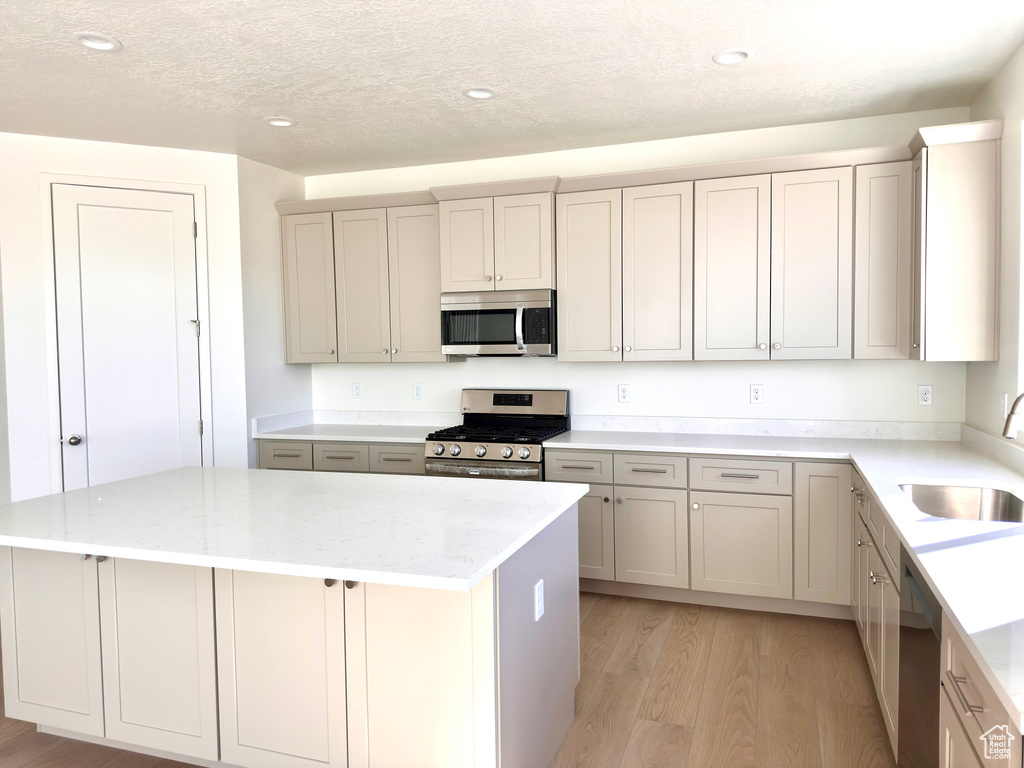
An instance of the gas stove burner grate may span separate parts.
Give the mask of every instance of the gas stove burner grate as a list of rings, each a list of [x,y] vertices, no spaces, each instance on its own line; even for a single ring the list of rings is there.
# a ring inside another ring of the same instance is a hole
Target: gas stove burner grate
[[[563,428],[491,427],[482,427],[468,428],[464,426],[456,426],[433,432],[427,436],[427,440],[466,441],[497,443],[537,443],[567,431]]]

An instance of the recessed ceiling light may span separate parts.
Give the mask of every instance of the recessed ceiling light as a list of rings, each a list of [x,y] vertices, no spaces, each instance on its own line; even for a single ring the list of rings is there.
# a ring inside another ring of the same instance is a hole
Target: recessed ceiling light
[[[117,51],[123,48],[122,44],[117,40],[101,33],[89,32],[77,32],[72,35],[72,39],[79,44],[90,49],[98,51],[109,52]]]
[[[712,57],[712,61],[721,65],[732,65],[740,63],[746,60],[753,55],[753,51],[746,49],[729,49],[717,53]]]
[[[494,94],[492,91],[486,88],[481,88],[477,87],[475,88],[471,88],[465,91],[465,95],[470,98],[480,100],[484,100],[492,98]]]
[[[266,117],[264,121],[270,125],[276,127],[289,127],[294,125],[294,121],[288,117],[280,116]]]

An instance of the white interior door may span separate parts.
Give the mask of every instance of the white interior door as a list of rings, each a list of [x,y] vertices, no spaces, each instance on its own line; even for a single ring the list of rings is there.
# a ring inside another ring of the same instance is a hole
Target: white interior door
[[[197,275],[194,199],[190,194],[56,184],[52,188],[63,473],[65,491],[184,466],[200,466],[202,461]]]

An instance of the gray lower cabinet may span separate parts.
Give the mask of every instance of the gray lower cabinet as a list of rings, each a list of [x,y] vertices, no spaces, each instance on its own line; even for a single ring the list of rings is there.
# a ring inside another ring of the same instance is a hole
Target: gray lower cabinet
[[[376,473],[405,474],[425,474],[425,453],[423,444],[410,444],[408,445],[369,445],[370,458],[369,471]]]
[[[279,441],[260,439],[259,456],[259,469],[309,470],[333,472],[343,472],[403,474],[425,474],[424,444],[417,443],[399,444],[367,444],[336,442],[313,443],[288,440]]]
[[[631,487],[615,485],[615,494],[615,577],[617,581],[651,585],[684,588],[689,586],[688,563],[687,492],[683,490]]]
[[[370,467],[369,458],[369,447],[365,445],[352,445],[328,443],[317,443],[312,445],[313,455],[313,470],[320,471],[347,472],[368,472]]]
[[[852,514],[852,467],[848,464],[798,462],[795,466],[794,513],[794,597],[799,600],[848,605],[851,599],[850,558],[845,555],[851,550]]]
[[[579,540],[579,577],[584,578],[600,579],[610,581],[615,579],[614,544],[614,513],[613,500],[614,490],[613,486],[591,485],[589,493],[579,501],[578,508]]]
[[[313,444],[294,441],[279,441],[261,440],[259,452],[259,467],[265,469],[302,470],[313,470]]]

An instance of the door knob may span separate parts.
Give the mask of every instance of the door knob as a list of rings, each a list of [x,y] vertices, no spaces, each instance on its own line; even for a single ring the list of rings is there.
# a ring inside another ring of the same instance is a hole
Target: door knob
[[[490,281],[492,280],[492,276],[488,275],[487,274],[486,279],[485,277],[486,281]]]
[[[627,352],[631,352],[632,350],[631,346],[626,345],[625,350]]]
[[[610,501],[609,497],[603,497],[603,501],[604,503],[608,503]]]
[[[763,343],[759,344],[759,349],[762,350],[766,350],[767,348],[767,344]]]
[[[77,434],[72,434],[67,441],[69,445],[74,446],[81,444],[82,440],[81,436]]]
[[[773,349],[778,350],[780,350],[782,345],[779,343],[777,342],[773,344]]]
[[[613,352],[617,352],[619,351],[619,347],[617,346],[613,346],[612,349]]]
[[[497,281],[501,281],[503,279],[501,275],[497,275],[496,278]]]
[[[693,502],[692,507],[694,510],[698,510],[699,508],[699,503],[694,503]]]
[[[393,348],[391,351],[392,354],[397,354],[397,349]]]
[[[384,355],[388,354],[388,349],[386,348],[385,347],[382,351]]]

